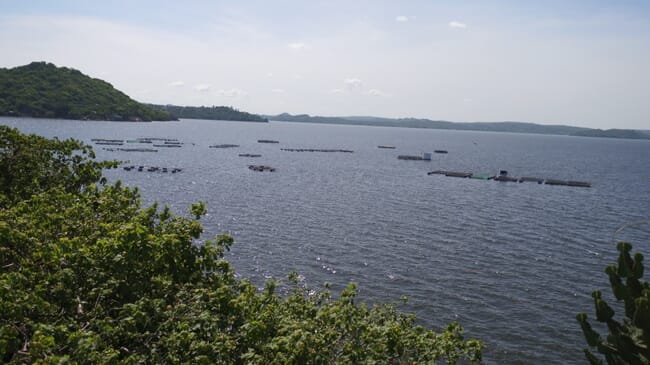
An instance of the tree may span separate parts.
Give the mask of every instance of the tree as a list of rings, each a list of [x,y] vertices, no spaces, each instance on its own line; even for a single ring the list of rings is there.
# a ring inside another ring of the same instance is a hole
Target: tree
[[[25,135],[14,129],[0,125],[0,207],[27,199],[33,195],[57,187],[71,193],[76,193],[97,183],[106,183],[102,178],[102,169],[118,166],[116,161],[100,162],[94,161],[95,156],[92,148],[72,139],[61,141],[57,139],[48,139],[35,135]]]
[[[141,207],[138,191],[107,182],[101,178],[102,168],[114,166],[116,162],[94,162],[90,148],[76,141],[59,141],[24,135],[13,129],[0,126],[0,178],[9,185],[0,192],[0,326],[0,363],[143,363],[231,364],[432,363],[441,358],[451,364],[462,358],[477,363],[481,358],[482,342],[475,340],[464,340],[460,326],[452,323],[439,333],[416,325],[414,316],[401,313],[392,305],[367,306],[356,302],[356,288],[352,284],[335,299],[327,290],[316,292],[306,287],[292,274],[285,282],[269,281],[261,291],[248,280],[236,278],[232,266],[223,257],[233,243],[233,238],[225,234],[198,244],[203,228],[199,221],[206,209],[203,203],[192,204],[189,217],[176,216],[166,207]]]
[[[578,314],[577,319],[581,326],[588,345],[603,355],[608,364],[623,365],[650,364],[650,287],[648,282],[642,280],[644,270],[642,254],[636,253],[633,258],[629,255],[632,247],[629,243],[622,242],[617,245],[619,253],[618,264],[607,266],[605,271],[608,275],[613,293],[616,299],[623,302],[625,310],[625,317],[621,323],[614,319],[615,312],[604,300],[600,291],[593,291],[593,295],[597,321],[606,324],[609,332],[606,338],[602,338],[591,326],[585,313]],[[585,354],[588,360],[592,365],[603,364],[602,360],[587,349],[585,349]]]

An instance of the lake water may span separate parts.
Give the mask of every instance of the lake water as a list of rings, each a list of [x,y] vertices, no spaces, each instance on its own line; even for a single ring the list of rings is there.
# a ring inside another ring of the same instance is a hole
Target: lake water
[[[0,123],[49,137],[73,137],[89,143],[91,138],[130,139],[141,137],[177,138],[185,144],[180,148],[160,148],[158,153],[112,152],[95,147],[99,159],[129,160],[132,165],[182,167],[180,174],[111,170],[105,176],[140,188],[145,204],[155,201],[170,205],[176,213],[185,214],[191,202],[207,201],[209,215],[202,219],[208,238],[225,231],[233,234],[236,242],[228,256],[239,274],[261,284],[268,277],[281,279],[293,269],[303,276],[308,284],[318,289],[327,281],[338,291],[351,281],[358,283],[361,298],[368,302],[410,300],[400,309],[417,314],[421,324],[438,328],[451,321],[459,321],[468,336],[484,339],[486,364],[585,364],[582,350],[586,345],[574,316],[582,310],[595,317],[590,292],[601,288],[611,298],[604,267],[616,260],[615,240],[629,240],[638,249],[650,254],[649,225],[633,226],[615,235],[620,226],[650,219],[650,141],[517,134],[270,122],[266,124],[189,120],[161,123],[122,123],[0,118]],[[426,175],[436,169],[493,173],[505,168],[511,175],[590,181],[591,188],[486,181]],[[396,159],[397,154],[419,154],[437,149],[449,150],[449,154],[434,154],[432,161],[404,161]],[[280,148],[316,148],[349,149],[355,153],[285,152]],[[255,172],[248,169],[249,164],[271,165],[276,172]],[[234,149],[211,149],[209,144],[240,144]],[[277,139],[279,144],[257,144],[258,139]],[[241,153],[262,154],[260,158],[237,157]],[[395,150],[376,148],[381,144],[395,145]]]

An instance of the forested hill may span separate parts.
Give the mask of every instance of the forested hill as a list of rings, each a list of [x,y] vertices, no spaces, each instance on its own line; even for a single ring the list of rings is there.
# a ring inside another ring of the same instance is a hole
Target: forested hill
[[[170,113],[156,109],[138,102],[116,89],[110,84],[102,80],[92,78],[74,69],[63,67],[58,67],[53,64],[44,62],[33,62],[28,65],[8,69],[0,68],[0,115],[10,116],[46,118],[58,118],[82,120],[105,120],[132,121],[173,120],[174,118]]]
[[[533,123],[521,122],[469,122],[465,123],[413,118],[387,118],[364,116],[334,117],[312,116],[305,114],[292,115],[287,113],[276,115],[269,115],[263,116],[270,120],[279,121],[333,124],[363,125],[397,127],[457,130],[524,133],[596,137],[602,137],[636,139],[650,139],[650,134],[634,130],[610,129],[606,130],[560,125],[542,125]]]
[[[235,121],[268,122],[268,120],[257,115],[237,110],[231,107],[223,106],[214,106],[210,107],[202,106],[198,107],[190,106],[162,105],[157,105],[151,104],[152,107],[166,111],[179,118],[216,120]]]

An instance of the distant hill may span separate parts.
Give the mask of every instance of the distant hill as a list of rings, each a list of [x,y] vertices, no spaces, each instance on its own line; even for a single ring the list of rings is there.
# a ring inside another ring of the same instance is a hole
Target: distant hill
[[[268,120],[295,122],[312,123],[378,126],[458,130],[523,133],[576,136],[618,138],[650,139],[650,134],[640,131],[615,129],[605,130],[559,125],[544,125],[522,122],[475,122],[463,123],[425,119],[407,118],[386,118],[366,116],[326,117],[303,114],[293,115],[286,113],[276,115],[264,115]]]
[[[159,105],[149,104],[154,108],[168,112],[178,118],[215,120],[238,121],[263,122],[268,122],[268,120],[257,115],[239,111],[231,107],[221,106],[214,106],[210,107],[202,106],[198,107],[190,106]]]
[[[63,67],[58,67],[53,64],[44,62],[34,62],[27,65],[8,69],[0,68],[0,115],[11,116],[45,118],[58,118],[82,120],[141,121],[159,120],[164,121],[174,119],[171,114],[140,103],[132,99],[103,80],[92,78],[74,69]]]
[[[589,129],[591,130],[581,131],[575,134],[576,136],[595,137],[625,138],[626,139],[650,139],[650,134],[635,130],[615,129],[602,130],[600,129]]]

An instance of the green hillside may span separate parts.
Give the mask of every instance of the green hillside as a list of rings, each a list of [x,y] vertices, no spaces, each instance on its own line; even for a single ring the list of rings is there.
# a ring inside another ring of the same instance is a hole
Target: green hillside
[[[197,107],[193,106],[160,105],[159,105],[149,105],[157,109],[166,111],[178,118],[214,120],[231,121],[269,122],[268,120],[257,115],[240,111],[231,107],[225,106],[214,106],[210,107],[204,106]]]
[[[74,69],[63,67],[58,67],[53,64],[44,62],[33,62],[28,65],[8,69],[0,68],[0,115],[26,117],[75,119],[80,120],[144,121],[159,120],[174,120],[171,114],[140,103],[132,99],[106,82],[101,80],[92,78]]]

